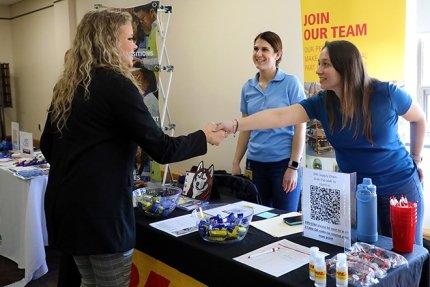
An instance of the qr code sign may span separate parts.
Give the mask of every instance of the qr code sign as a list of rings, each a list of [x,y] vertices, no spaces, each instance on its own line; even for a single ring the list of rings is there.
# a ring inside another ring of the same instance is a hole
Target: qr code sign
[[[311,219],[313,220],[322,221],[336,225],[340,225],[340,189],[335,189],[327,188],[311,185],[310,186],[310,199]]]

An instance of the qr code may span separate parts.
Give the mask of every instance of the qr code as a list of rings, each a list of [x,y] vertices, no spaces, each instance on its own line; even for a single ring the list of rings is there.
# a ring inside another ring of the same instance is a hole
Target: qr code
[[[322,221],[336,225],[340,225],[340,190],[336,189],[327,188],[316,186],[310,185],[310,199],[311,219],[314,220]]]

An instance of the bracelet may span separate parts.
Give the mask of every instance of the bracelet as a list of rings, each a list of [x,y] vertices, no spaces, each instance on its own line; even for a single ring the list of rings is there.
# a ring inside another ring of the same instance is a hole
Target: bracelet
[[[238,129],[239,123],[238,125],[238,121],[239,120],[235,119],[233,121],[233,135],[235,138],[235,135]]]
[[[423,158],[422,156],[418,155],[411,154],[411,156],[413,160],[416,164],[420,164],[422,162]]]

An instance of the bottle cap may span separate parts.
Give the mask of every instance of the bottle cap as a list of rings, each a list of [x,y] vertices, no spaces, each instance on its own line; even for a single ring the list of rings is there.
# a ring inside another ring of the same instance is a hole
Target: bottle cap
[[[313,247],[310,247],[310,255],[315,257],[318,252],[319,252],[319,248],[315,246],[311,246]]]
[[[362,183],[357,185],[357,189],[360,189],[361,192],[363,192],[371,194],[376,194],[376,186],[372,183],[372,179],[370,178],[363,178],[363,179]]]
[[[347,255],[344,253],[338,253],[337,256],[337,260],[339,263],[344,262],[346,262],[347,258]]]
[[[367,185],[371,185],[372,183],[372,179],[370,178],[363,178],[363,184]]]
[[[323,253],[319,252],[316,255],[316,263],[322,265],[320,264],[324,264],[325,259],[325,255],[324,257]]]

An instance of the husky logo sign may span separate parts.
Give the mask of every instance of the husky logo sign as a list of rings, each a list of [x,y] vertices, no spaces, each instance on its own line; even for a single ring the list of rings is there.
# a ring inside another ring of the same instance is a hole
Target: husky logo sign
[[[189,197],[201,200],[209,200],[210,194],[212,187],[213,178],[214,172],[214,167],[212,164],[209,168],[205,168],[202,160],[194,171],[190,171],[186,173],[186,175],[183,190],[183,194]]]

